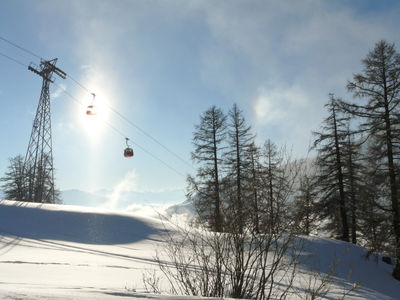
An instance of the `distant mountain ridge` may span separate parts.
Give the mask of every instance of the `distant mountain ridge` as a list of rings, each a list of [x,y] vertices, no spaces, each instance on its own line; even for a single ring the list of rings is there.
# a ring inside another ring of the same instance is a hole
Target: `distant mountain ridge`
[[[101,190],[94,192],[88,192],[76,189],[70,189],[61,191],[61,196],[63,204],[72,205],[77,205],[93,207],[105,206],[108,203],[112,203],[114,207],[112,208],[119,210],[123,210],[134,204],[141,205],[171,205],[183,202],[185,199],[184,191],[179,189],[156,192],[148,192],[126,191],[116,194],[111,190]]]
[[[61,195],[62,203],[66,205],[70,205],[90,207],[100,207],[105,206],[114,198],[115,207],[112,209],[121,210],[126,210],[130,205],[151,206],[158,205],[175,207],[176,213],[183,214],[183,208],[178,209],[179,205],[184,205],[185,196],[183,190],[171,190],[156,192],[122,192],[117,195],[113,194],[113,190],[99,190],[95,192],[89,192],[77,189],[69,189],[61,191]],[[4,191],[0,189],[0,199],[8,200],[10,199],[5,199],[5,195]]]
[[[61,197],[63,204],[72,205],[82,205],[90,207],[96,207],[101,205],[108,201],[108,197],[97,194],[84,191],[76,189],[71,189],[69,190],[65,190],[61,191]]]

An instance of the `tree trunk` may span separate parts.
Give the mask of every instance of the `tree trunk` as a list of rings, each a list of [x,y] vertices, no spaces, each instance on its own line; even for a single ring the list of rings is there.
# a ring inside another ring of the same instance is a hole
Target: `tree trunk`
[[[341,159],[340,149],[338,137],[336,119],[335,108],[333,107],[334,134],[335,142],[336,158],[337,176],[339,183],[339,191],[340,197],[339,201],[341,221],[342,225],[342,239],[345,241],[349,242],[349,231],[346,212],[345,201],[345,197],[343,181],[343,177]]]
[[[257,185],[256,168],[254,156],[252,153],[251,158],[252,168],[253,184],[253,188],[252,186],[253,191],[254,211],[254,230],[256,234],[258,234],[260,230],[259,229],[259,218],[258,214],[259,210],[258,206]]]
[[[275,216],[274,216],[273,197],[273,185],[272,172],[272,168],[271,163],[272,165],[271,158],[271,154],[270,152],[268,159],[269,159],[268,164],[269,185],[269,196],[270,214],[270,229],[272,230],[274,226],[274,222]]]
[[[353,150],[351,142],[350,133],[348,137],[349,163],[350,190],[351,206],[351,233],[352,243],[355,244],[357,243],[357,235],[356,230],[357,232],[356,208],[357,208],[355,192],[354,171],[353,165],[352,152]]]
[[[214,163],[215,179],[214,177],[215,183],[215,193],[214,197],[215,203],[215,213],[214,211],[215,219],[215,231],[218,232],[222,232],[222,221],[220,209],[220,198],[219,185],[218,164],[217,152],[216,135],[216,129],[214,126],[213,135],[213,141]]]
[[[236,158],[237,178],[237,204],[238,214],[237,212],[238,219],[239,233],[242,233],[243,231],[244,224],[242,223],[244,222],[243,211],[241,192],[241,162],[240,157],[239,138],[239,134],[237,125],[235,129],[236,143]]]

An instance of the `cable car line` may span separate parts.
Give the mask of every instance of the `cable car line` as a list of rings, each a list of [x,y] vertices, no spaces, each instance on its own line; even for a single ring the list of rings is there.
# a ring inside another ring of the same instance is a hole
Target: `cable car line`
[[[138,143],[131,141],[135,146],[143,151],[153,158],[157,160],[176,173],[184,178],[186,178],[186,176],[171,166],[167,163],[162,160],[155,155],[150,152],[143,147],[138,144]],[[120,135],[125,138],[127,137],[119,130],[107,121],[105,120],[103,120],[107,125]]]
[[[152,136],[140,127],[134,123],[110,105],[104,103],[105,108],[106,107],[121,118],[123,120],[138,130],[143,134],[154,142],[156,143],[178,159],[191,168],[194,169],[194,167],[184,159],[164,145],[158,140]],[[70,75],[67,75],[70,79],[83,89],[88,92],[88,93],[93,94],[89,89],[80,83]]]
[[[160,146],[165,150],[177,158],[191,168],[194,169],[193,165],[192,165],[182,158],[177,154],[164,145],[145,131],[135,124],[134,123],[112,107],[106,104],[104,105],[108,107],[108,108],[116,114],[122,119],[141,132],[150,139],[152,140]]]
[[[28,65],[21,62],[16,59],[13,58],[5,54],[0,52],[0,55],[18,64],[27,68],[29,67]]]
[[[116,109],[109,105],[105,104],[108,108],[122,119],[132,126],[138,130],[147,137],[152,140],[172,155],[188,166],[193,169],[195,169],[193,165],[189,163],[184,159],[173,151],[171,150],[155,138],[148,133],[119,112]],[[16,44],[1,36],[0,35],[0,39],[9,44],[25,52],[30,54],[35,57],[40,58],[38,59],[44,60],[42,57],[23,47]],[[94,94],[90,90],[69,74],[67,74],[68,79],[69,78],[75,83],[90,94]],[[94,109],[94,107],[91,108]]]
[[[110,105],[104,104],[106,107],[117,115],[122,119],[159,145],[165,150],[177,158],[191,168],[196,169],[184,159],[164,145],[159,141],[148,133],[119,112],[114,108]],[[0,39],[7,43],[33,56],[42,60],[44,60],[42,57],[23,47],[16,44],[1,36],[0,35]],[[67,76],[69,78],[79,86],[90,94],[96,96],[89,89],[80,83],[70,75],[68,73]],[[25,67],[30,67],[23,63],[19,62],[19,61],[8,56],[0,53],[3,56]],[[55,83],[52,83],[64,90],[64,92],[72,98],[75,98],[64,89]],[[94,109],[93,103],[92,105],[87,108]],[[77,99],[74,100],[78,101],[82,105]],[[87,112],[88,113],[89,109]]]
[[[138,143],[134,142],[129,139],[130,142],[138,148],[142,150],[142,151],[146,153],[153,158],[157,160],[176,173],[184,178],[186,178],[186,176],[167,163],[162,160],[143,147],[138,144]],[[64,91],[66,95],[67,95],[73,100],[79,104],[83,106],[85,105],[71,94],[63,87],[54,82],[53,84],[55,85]],[[125,135],[118,129],[109,122],[103,119],[100,120],[102,121],[117,133],[125,139],[128,137]]]
[[[68,78],[70,79],[76,84],[89,93],[92,94],[92,91],[91,91],[80,83],[69,74],[67,74]]]
[[[174,171],[177,174],[186,179],[186,176],[182,173],[177,170],[162,160],[157,157],[153,154],[151,153],[147,150],[135,142],[132,142],[136,147],[140,148],[143,152],[147,153],[147,154],[160,162],[170,169]]]
[[[112,106],[105,103],[104,106],[105,106],[110,110],[117,115],[126,122],[138,130],[147,137],[152,140],[171,154],[191,168],[194,169],[194,167],[184,159],[164,145],[158,140],[152,136],[140,127],[134,123],[122,114],[119,112],[113,107]],[[80,83],[70,75],[67,75],[70,79],[83,89],[88,92],[88,93],[93,94],[89,89]]]
[[[27,53],[40,59],[44,59],[43,58],[29,50],[18,45],[1,36],[0,35],[0,40],[2,40],[7,43]]]
[[[138,144],[139,143],[134,142],[129,139],[131,142],[133,144],[140,149],[146,153],[153,158],[157,160],[176,173],[184,178],[186,178],[186,176],[171,166],[167,163],[162,160],[155,155],[150,152],[143,147]],[[119,130],[107,121],[105,120],[101,120],[106,124],[112,129],[124,138],[126,139],[126,135],[125,135]]]
[[[161,146],[166,150],[184,162],[192,168],[194,167],[181,158],[176,154],[163,145],[149,134],[129,120],[113,108],[109,107],[111,110],[140,131],[155,142]],[[186,179],[186,176],[153,154],[137,143],[132,142],[134,145],[150,156],[154,159],[158,161],[177,174],[182,177]],[[0,36],[0,39],[19,49],[36,57],[43,61],[44,59],[38,55]],[[5,54],[0,52],[0,56],[4,57],[17,64],[26,68],[30,66],[16,59]],[[64,93],[79,104],[83,106],[83,103],[77,99],[71,94],[63,87],[54,82],[52,83],[61,89],[62,89]],[[115,127],[108,122],[103,120],[107,125],[117,133],[127,140],[129,139],[120,131]],[[93,93],[85,87],[72,77],[68,75],[69,78],[82,88],[91,94]],[[150,204],[154,211],[155,211],[161,216],[162,216],[166,219],[168,218]]]

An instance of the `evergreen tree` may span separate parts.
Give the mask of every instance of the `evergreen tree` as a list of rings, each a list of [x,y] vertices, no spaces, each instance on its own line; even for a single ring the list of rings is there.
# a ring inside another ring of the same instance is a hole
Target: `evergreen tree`
[[[20,155],[18,155],[9,159],[9,165],[4,177],[0,179],[3,183],[1,187],[4,190],[6,199],[11,200],[26,201],[26,190],[24,184],[24,158]]]
[[[368,53],[367,57],[362,62],[364,68],[362,73],[353,75],[353,81],[349,81],[347,87],[354,97],[364,100],[364,104],[348,103],[342,101],[342,107],[351,114],[360,118],[360,130],[365,132],[369,135],[374,135],[382,139],[384,147],[382,150],[385,155],[387,169],[386,173],[389,179],[390,198],[393,229],[395,236],[395,244],[397,259],[397,263],[393,272],[393,276],[400,281],[400,214],[398,188],[398,178],[396,172],[396,159],[395,155],[399,152],[399,114],[400,92],[400,55],[396,50],[394,44],[390,44],[383,40],[376,44],[374,49]]]
[[[223,222],[221,192],[221,179],[220,172],[222,160],[221,156],[224,149],[224,144],[226,133],[226,117],[220,109],[213,106],[200,115],[200,124],[195,126],[193,141],[195,149],[192,153],[192,159],[200,165],[198,169],[196,178],[188,176],[189,188],[189,192],[188,197],[195,201],[195,205],[197,209],[202,222],[208,222],[212,231],[223,232]]]
[[[259,147],[256,146],[254,142],[253,142],[248,150],[247,155],[247,160],[249,161],[248,176],[248,199],[250,199],[250,204],[248,213],[250,217],[250,221],[252,229],[256,234],[260,233],[260,222],[261,200],[261,194],[263,185],[262,182],[263,171],[263,167],[261,163],[261,155]]]
[[[231,189],[232,193],[229,197],[232,215],[228,217],[232,222],[233,229],[239,232],[243,232],[246,220],[245,219],[245,202],[248,201],[246,188],[248,187],[249,176],[248,171],[251,164],[247,155],[255,137],[250,133],[251,127],[247,125],[241,110],[240,111],[235,103],[229,112],[228,147],[225,157],[225,164],[228,174],[227,182],[233,185]]]
[[[280,174],[278,166],[279,160],[277,148],[275,144],[271,140],[267,140],[264,144],[265,171],[263,176],[264,186],[264,205],[265,211],[263,228],[273,228],[276,222],[277,214],[277,206],[278,206],[275,195],[276,189],[276,181],[279,181]]]
[[[314,132],[315,137],[314,146],[318,153],[317,164],[319,168],[318,180],[320,184],[322,194],[326,201],[338,201],[339,213],[341,226],[340,227],[341,238],[345,241],[349,241],[349,231],[346,207],[346,200],[344,184],[343,163],[343,152],[342,148],[343,144],[346,139],[347,132],[346,128],[347,126],[348,118],[338,115],[337,101],[331,93],[329,102],[325,105],[328,109],[329,115],[324,121],[324,125],[321,132]]]

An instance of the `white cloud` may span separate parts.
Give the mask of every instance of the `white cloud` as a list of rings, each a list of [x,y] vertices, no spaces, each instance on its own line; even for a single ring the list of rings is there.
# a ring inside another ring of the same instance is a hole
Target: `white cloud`
[[[261,94],[254,103],[253,107],[256,119],[259,123],[267,123],[275,121],[280,121],[286,117],[287,113],[283,109],[282,105],[276,102],[278,98],[272,94]]]
[[[103,205],[104,208],[111,209],[117,209],[119,205],[119,203],[121,199],[121,195],[125,192],[129,192],[134,191],[137,185],[137,178],[136,173],[134,170],[125,174],[124,178],[117,184],[115,186],[113,189],[112,193],[108,196],[109,200]]]
[[[283,87],[271,89],[261,88],[259,90],[257,98],[253,101],[252,106],[256,124],[267,124],[273,122],[279,122],[295,117],[299,109],[305,107],[309,102],[309,96],[298,86],[293,86],[288,88]]]
[[[397,23],[394,13],[384,9],[376,12],[365,12],[356,10],[363,5],[342,4],[337,5],[327,1],[309,0],[311,1],[232,1],[212,3],[206,1],[198,2],[197,9],[203,11],[213,42],[205,45],[203,51],[202,77],[218,87],[221,94],[226,95],[246,110],[251,110],[253,128],[259,137],[275,139],[294,147],[294,151],[306,153],[311,137],[311,130],[317,130],[325,113],[323,106],[331,92],[344,98],[348,97],[346,89],[346,82],[353,74],[361,70],[360,62],[379,39],[385,39],[399,43],[399,35],[393,23]]]
[[[259,88],[257,95],[252,102],[253,118],[252,123],[257,134],[257,139],[258,143],[262,143],[267,139],[271,139],[276,143],[280,145],[285,145],[293,149],[295,156],[307,155],[311,137],[312,130],[316,130],[321,122],[324,111],[322,107],[324,102],[327,98],[327,95],[319,98],[317,93],[297,85],[286,87],[282,85],[275,84],[273,88]],[[316,100],[321,100],[317,104]]]
[[[319,94],[320,98],[331,91],[344,93],[346,81],[354,73],[360,69],[360,61],[379,39],[399,40],[397,28],[390,23],[394,17],[387,9],[371,14],[357,12],[353,5],[334,5],[330,2],[312,1],[221,1],[217,4],[204,1],[198,3],[198,9],[204,12],[207,25],[214,42],[203,46],[203,72],[202,77],[214,82],[221,89],[237,91],[248,89],[253,90],[268,81],[283,82],[290,86],[295,84],[312,88],[314,94]],[[240,63],[246,68],[241,70]]]

